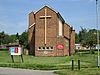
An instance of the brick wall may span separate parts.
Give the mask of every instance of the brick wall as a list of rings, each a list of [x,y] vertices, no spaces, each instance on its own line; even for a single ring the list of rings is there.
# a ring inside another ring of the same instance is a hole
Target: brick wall
[[[59,21],[58,16],[56,12],[50,8],[46,6],[46,7],[44,7],[35,13],[31,12],[29,15],[29,27],[34,23],[36,24],[28,30],[28,37],[30,48],[30,54],[32,54],[36,56],[64,56],[69,55],[71,49],[71,55],[74,51],[75,33],[74,31],[71,31],[71,29],[69,25],[65,23],[63,26],[63,36],[58,36],[59,26]],[[47,37],[47,42],[45,46],[45,42],[44,44],[45,41],[44,37],[45,32],[44,34],[44,27],[45,29],[44,24],[45,24],[44,19],[40,18],[40,16],[44,16],[45,14],[45,8],[47,9],[47,16],[51,16],[51,18],[47,19],[47,28],[46,28],[47,30],[46,35],[47,33],[46,39]],[[51,50],[42,50],[38,48],[40,47],[53,47],[53,49]],[[61,45],[60,44],[64,46],[64,48],[63,49],[59,49],[58,50],[57,45]]]
[[[64,25],[64,36],[68,38],[70,38],[70,27],[66,22]]]
[[[71,54],[74,54],[75,52],[75,30],[72,30],[71,34],[70,43]]]
[[[31,25],[35,23],[35,16],[33,12],[32,12],[30,13],[29,14],[29,26],[30,28],[28,30],[28,42],[30,47],[29,54],[35,55],[35,46],[34,48],[35,40],[35,25],[33,26]]]
[[[35,37],[36,39],[35,40],[36,44],[35,42],[36,53],[35,51],[36,56],[56,56],[56,49],[55,49],[57,34],[57,24],[58,26],[57,18],[57,14],[53,11],[50,9],[46,7],[47,11],[47,16],[51,16],[51,18],[47,19],[47,33],[46,31],[47,34],[46,39],[47,37],[47,41],[46,46],[49,47],[54,47],[54,50],[51,50],[47,52],[48,51],[42,50],[38,50],[38,47],[44,47],[45,45],[44,40],[45,42],[44,37],[44,19],[40,19],[40,16],[44,16],[45,14],[44,15],[45,11],[44,13],[45,9],[46,8],[41,9],[40,11],[36,13],[36,33]]]

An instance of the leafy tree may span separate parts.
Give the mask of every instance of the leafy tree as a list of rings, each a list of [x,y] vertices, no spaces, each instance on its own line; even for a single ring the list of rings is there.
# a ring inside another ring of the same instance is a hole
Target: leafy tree
[[[9,35],[5,34],[5,36],[3,40],[3,44],[7,44],[10,43],[10,39]]]
[[[87,34],[87,30],[86,29],[81,27],[81,31],[79,31],[79,40],[82,46],[86,46],[86,42]]]
[[[4,31],[0,33],[0,43],[3,44],[8,44],[10,42],[10,38],[9,35],[4,33]]]
[[[76,44],[80,43],[79,38],[79,34],[77,33],[75,33],[75,43],[78,43]]]
[[[5,34],[3,30],[1,33],[0,31],[0,44],[3,44],[3,40],[5,36]]]
[[[17,31],[16,37],[19,41],[19,33]]]
[[[5,32],[0,32],[0,44],[5,44],[14,43],[18,40],[20,41],[18,42],[26,48],[28,48],[28,33],[26,31],[24,32],[20,35],[18,33],[13,35],[9,35],[4,33]]]
[[[19,43],[24,46],[24,47],[28,49],[29,48],[28,45],[28,33],[26,31],[22,33],[19,37]]]
[[[97,33],[96,35],[97,31],[96,29],[91,29],[88,31],[84,28],[81,27],[81,31],[79,33],[79,37],[81,45],[85,47],[90,47],[90,49],[94,48],[97,44]],[[99,33],[100,35],[100,30]],[[99,37],[100,37],[100,36],[99,35]],[[99,40],[100,40],[100,39],[99,38]]]
[[[16,42],[17,38],[15,34],[11,35],[9,35],[10,39],[11,44],[12,43]]]
[[[88,31],[86,40],[86,44],[89,48],[90,46],[90,49],[96,46],[97,42],[97,37],[96,39],[97,35],[96,34],[97,30],[96,29],[92,29]]]
[[[0,44],[5,44],[12,43],[16,42],[16,38],[17,40],[16,35],[10,35],[3,33],[5,32],[0,32]]]

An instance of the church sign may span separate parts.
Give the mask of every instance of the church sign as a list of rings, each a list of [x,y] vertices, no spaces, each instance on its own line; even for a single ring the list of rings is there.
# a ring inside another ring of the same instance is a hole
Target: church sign
[[[9,49],[12,61],[14,64],[14,56],[13,58],[14,55],[21,56],[22,62],[23,62],[22,49],[21,47],[9,47]]]
[[[21,51],[21,47],[12,47],[8,48],[10,49],[10,54],[13,55],[21,55],[22,54]]]
[[[64,49],[64,45],[60,44],[59,44],[55,47],[58,49]]]

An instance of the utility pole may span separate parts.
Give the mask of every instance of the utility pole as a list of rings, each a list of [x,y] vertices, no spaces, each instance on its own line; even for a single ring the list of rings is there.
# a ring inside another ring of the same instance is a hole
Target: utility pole
[[[100,62],[99,51],[99,47],[100,49],[99,44],[99,33],[98,20],[98,0],[96,0],[96,19],[97,31],[97,44],[98,52],[97,63],[98,69],[100,66]]]

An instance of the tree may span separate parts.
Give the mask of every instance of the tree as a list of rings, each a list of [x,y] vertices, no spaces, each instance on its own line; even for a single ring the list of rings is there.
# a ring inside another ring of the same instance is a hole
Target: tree
[[[97,30],[96,29],[92,29],[88,31],[86,40],[86,44],[89,48],[90,46],[90,49],[94,48],[97,44],[97,37],[96,39],[97,35],[96,34]]]
[[[3,38],[4,40],[5,34],[3,30],[1,33],[0,31],[0,44],[4,43],[3,42]]]
[[[17,31],[16,37],[19,41],[19,33]]]
[[[89,47],[90,49],[94,48],[97,44],[97,33],[96,35],[97,31],[96,29],[90,29],[88,32],[87,29],[81,27],[81,31],[79,33],[79,37],[81,45],[85,47]],[[100,35],[100,30],[99,33]],[[100,36],[99,35],[99,37],[100,37]]]
[[[75,33],[75,42],[76,44],[80,43],[79,38],[79,34],[77,33]]]
[[[0,32],[0,44],[5,44],[14,43],[18,40],[20,41],[18,42],[26,48],[28,48],[28,33],[26,31],[24,32],[20,35],[18,33],[16,34],[10,35],[3,33],[5,32]]]
[[[12,43],[16,42],[17,38],[15,34],[11,35],[9,35],[10,39],[11,44]]]
[[[81,31],[79,31],[79,40],[82,46],[86,46],[86,42],[87,34],[87,30],[86,29],[81,27]]]
[[[26,31],[22,33],[19,37],[19,43],[24,46],[24,47],[28,49],[29,48],[28,45],[28,33]]]
[[[9,35],[5,34],[4,31],[0,33],[0,44],[8,44],[10,41]]]
[[[16,39],[16,35],[9,35],[4,33],[4,31],[0,32],[0,44],[5,44],[12,43],[16,42],[17,38]]]

